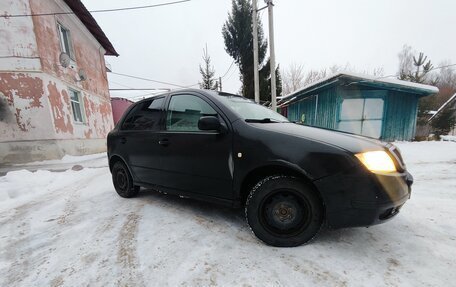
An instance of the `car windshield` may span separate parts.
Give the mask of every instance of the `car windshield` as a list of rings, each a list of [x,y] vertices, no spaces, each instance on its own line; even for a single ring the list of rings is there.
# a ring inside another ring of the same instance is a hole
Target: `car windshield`
[[[249,99],[237,96],[221,95],[219,98],[224,104],[230,108],[242,118],[249,122],[271,123],[274,122],[289,122],[287,118],[284,117],[278,113],[264,106],[260,105]]]

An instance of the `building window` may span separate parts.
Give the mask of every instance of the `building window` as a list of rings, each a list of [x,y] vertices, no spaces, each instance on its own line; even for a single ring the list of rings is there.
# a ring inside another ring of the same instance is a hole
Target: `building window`
[[[60,44],[62,52],[68,54],[71,59],[75,60],[73,48],[72,44],[70,31],[66,28],[60,24],[58,22],[58,27],[60,39]]]
[[[81,93],[77,91],[70,89],[69,89],[71,104],[73,114],[73,118],[75,122],[82,123],[84,123],[84,118],[83,114],[82,101]]]

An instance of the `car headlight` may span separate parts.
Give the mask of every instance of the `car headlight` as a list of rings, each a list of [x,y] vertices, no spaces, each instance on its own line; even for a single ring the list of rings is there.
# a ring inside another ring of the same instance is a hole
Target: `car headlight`
[[[388,153],[384,151],[372,151],[368,152],[360,153],[355,155],[364,165],[368,169],[373,172],[393,172],[397,171],[394,163],[392,159]]]

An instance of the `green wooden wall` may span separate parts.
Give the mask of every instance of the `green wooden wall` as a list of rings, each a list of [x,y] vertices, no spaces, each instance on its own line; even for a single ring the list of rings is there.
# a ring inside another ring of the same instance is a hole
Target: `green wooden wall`
[[[380,98],[384,99],[384,109],[381,139],[387,141],[408,141],[414,138],[416,125],[418,97],[414,94],[390,90],[380,90],[377,88],[364,87],[355,85],[350,87],[334,86],[317,91],[306,98],[290,104],[288,108],[288,118],[292,121],[300,122],[304,119],[303,123],[307,125],[332,129],[336,129],[338,124],[340,108],[343,98]]]
[[[382,140],[389,141],[411,141],[414,137],[416,128],[418,97],[412,94],[393,91],[388,91],[387,100],[385,101],[384,124],[383,122]]]
[[[328,89],[320,91],[317,93],[300,101],[293,103],[288,107],[288,118],[292,121],[296,121],[301,122],[303,114],[304,116],[303,124],[314,126],[333,129],[336,129],[336,120],[338,109],[338,96],[337,87],[333,87]],[[316,102],[318,97],[318,103]]]

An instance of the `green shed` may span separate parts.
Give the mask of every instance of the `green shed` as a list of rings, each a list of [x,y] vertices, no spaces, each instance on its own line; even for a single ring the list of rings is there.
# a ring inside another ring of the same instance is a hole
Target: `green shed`
[[[408,141],[414,138],[416,126],[418,103],[418,98],[435,94],[439,91],[437,87],[393,79],[380,78],[350,73],[339,73],[309,85],[280,99],[279,104],[282,113],[292,121],[300,122],[307,125],[349,132],[388,141]]]

